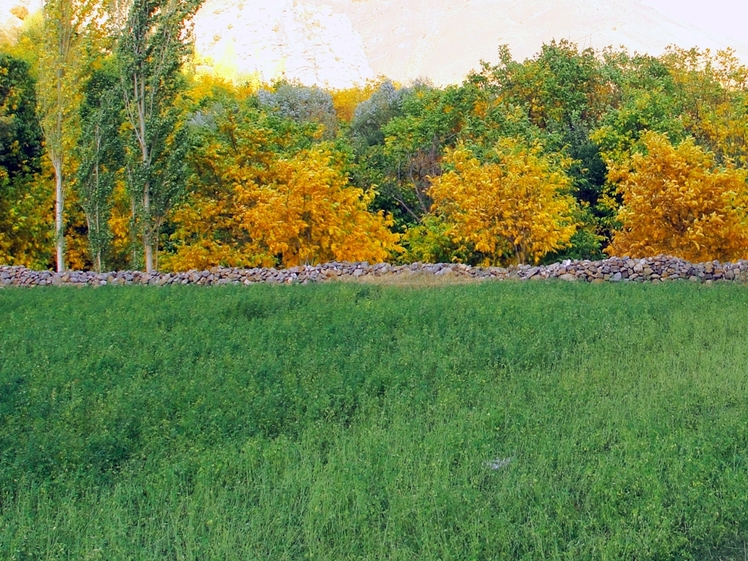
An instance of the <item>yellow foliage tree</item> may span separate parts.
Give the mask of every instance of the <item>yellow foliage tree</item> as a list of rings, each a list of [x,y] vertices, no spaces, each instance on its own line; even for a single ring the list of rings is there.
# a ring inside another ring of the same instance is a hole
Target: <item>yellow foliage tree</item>
[[[169,268],[176,270],[203,268],[218,264],[232,266],[293,266],[331,261],[358,261],[383,262],[397,247],[399,236],[388,229],[392,221],[382,213],[371,213],[366,209],[374,194],[350,186],[346,177],[335,164],[332,153],[322,145],[298,153],[289,159],[274,159],[265,170],[247,165],[234,165],[221,170],[221,181],[230,183],[232,188],[229,193],[195,194],[189,202],[175,212],[177,252],[167,259]]]
[[[727,261],[748,257],[748,189],[746,185],[748,171],[728,165],[722,169],[716,169],[713,154],[703,151],[691,137],[675,148],[665,135],[648,131],[641,139],[646,153],[635,153],[628,164],[610,167],[609,180],[616,184],[624,203],[618,213],[618,219],[623,227],[614,234],[613,243],[605,250],[610,254],[644,257],[666,254],[697,262],[716,259]]]
[[[383,77],[376,80],[368,80],[364,86],[356,86],[349,88],[339,90],[335,90],[331,92],[334,107],[337,115],[340,120],[350,124],[352,120],[356,109],[359,104],[369,99],[385,80]]]
[[[434,202],[432,210],[443,217],[451,226],[449,234],[455,242],[471,245],[474,250],[485,255],[487,263],[499,263],[509,258],[518,263],[537,262],[546,254],[567,246],[577,227],[573,215],[576,204],[569,192],[571,181],[564,170],[570,163],[561,157],[556,161],[542,154],[539,146],[528,147],[511,138],[500,142],[495,149],[496,163],[482,163],[465,147],[460,145],[446,155],[444,163],[451,170],[434,179],[429,192]]]
[[[399,237],[388,229],[392,222],[381,213],[373,214],[366,209],[374,196],[374,192],[365,193],[360,189],[349,186],[347,178],[333,164],[332,154],[322,147],[301,152],[289,160],[279,160],[273,165],[274,182],[261,189],[262,195],[255,206],[249,205],[242,218],[243,223],[261,248],[271,255],[279,255],[284,267],[318,263],[333,260],[383,262],[395,248]],[[252,194],[246,193],[251,201]]]
[[[71,170],[70,153],[80,131],[77,112],[81,99],[81,86],[88,60],[86,44],[95,44],[100,37],[97,28],[101,15],[102,4],[96,0],[46,0],[43,4],[43,24],[42,43],[36,46],[39,50],[37,89],[40,121],[44,134],[47,156],[54,171],[55,183],[55,227],[56,267],[58,272],[65,270],[65,200],[68,195],[68,178]]]
[[[722,51],[712,54],[709,49],[702,51],[695,49],[685,50],[671,46],[661,58],[668,69],[676,88],[674,96],[681,108],[679,118],[688,132],[695,137],[696,143],[710,150],[719,162],[731,160],[740,166],[748,166],[748,67],[743,65],[732,50]]]
[[[108,250],[107,263],[116,270],[121,270],[131,266],[136,260],[136,253],[138,243],[136,230],[133,226],[132,198],[128,192],[124,181],[118,181],[112,194],[112,210],[109,223],[112,238]]]

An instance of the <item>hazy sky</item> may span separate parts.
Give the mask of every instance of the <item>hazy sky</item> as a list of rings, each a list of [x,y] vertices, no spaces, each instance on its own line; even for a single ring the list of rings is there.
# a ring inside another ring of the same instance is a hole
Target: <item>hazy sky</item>
[[[675,17],[710,32],[720,34],[742,40],[743,43],[748,43],[748,2],[744,0],[641,0],[646,4],[653,6],[662,12]]]

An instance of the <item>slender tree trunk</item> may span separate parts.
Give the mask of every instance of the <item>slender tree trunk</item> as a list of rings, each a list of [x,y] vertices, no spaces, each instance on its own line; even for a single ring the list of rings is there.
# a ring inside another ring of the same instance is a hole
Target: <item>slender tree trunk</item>
[[[149,275],[154,271],[153,240],[154,234],[153,222],[151,214],[150,193],[150,180],[146,179],[143,186],[143,213],[142,236],[146,271]],[[139,139],[141,147],[141,151],[142,165],[144,169],[148,169],[150,162],[149,151],[146,138],[146,104],[145,79],[138,80],[138,76],[135,76],[134,85],[135,96],[138,101]]]
[[[146,271],[150,275],[153,271],[153,232],[152,221],[150,215],[150,202],[149,181],[144,184],[143,205],[144,221],[142,238],[143,236],[144,255]]]
[[[136,227],[137,223],[136,206],[136,199],[134,193],[131,197],[131,217],[132,227],[130,233],[130,239],[132,250],[132,260],[131,265],[134,269],[137,265],[137,232]]]
[[[56,257],[56,266],[57,272],[62,272],[65,270],[64,251],[64,197],[63,180],[62,161],[58,154],[51,154],[51,158],[55,174],[55,183],[56,187],[55,194],[55,235]]]
[[[102,253],[100,231],[101,232],[100,214],[100,210],[97,205],[95,217],[96,228],[96,232],[97,240],[95,254],[95,266],[98,273],[102,273],[102,260],[101,255]]]
[[[162,224],[161,219],[155,223],[153,241],[154,269],[157,273],[159,269],[159,240],[158,233],[160,232],[160,228]]]
[[[94,199],[95,209],[94,216],[95,228],[92,236],[91,222],[89,220],[89,240],[95,240],[94,253],[94,264],[97,272],[101,273],[101,260],[100,235],[99,199],[100,191],[99,160],[101,141],[100,131],[97,126],[96,133],[96,158],[94,170],[94,175],[95,195]]]
[[[63,90],[64,68],[59,68],[56,72],[56,89],[57,97],[56,120],[52,135],[54,140],[50,149],[50,155],[55,173],[55,230],[56,264],[57,273],[65,271],[64,250],[64,191],[62,135],[63,127],[63,109],[64,101]],[[61,59],[65,44],[60,43]]]
[[[146,273],[150,274],[154,272],[153,261],[153,247],[152,243],[144,240],[144,254],[146,270]]]

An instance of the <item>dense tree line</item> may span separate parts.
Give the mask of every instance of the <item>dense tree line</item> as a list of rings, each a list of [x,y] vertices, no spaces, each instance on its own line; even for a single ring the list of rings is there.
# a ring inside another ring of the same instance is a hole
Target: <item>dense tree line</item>
[[[646,256],[666,253],[694,260],[748,258],[748,70],[730,53],[671,48],[662,56],[632,55],[622,50],[581,50],[566,41],[547,43],[535,57],[518,63],[504,46],[497,65],[483,63],[459,85],[437,88],[424,81],[405,86],[383,79],[348,90],[332,91],[285,82],[259,86],[237,83],[191,71],[190,20],[201,1],[152,0],[106,3],[95,0],[48,0],[41,18],[34,18],[0,54],[0,262],[43,268],[181,270],[214,266],[289,266],[333,260],[456,261],[474,264],[538,263],[565,258],[600,258],[607,254]]]

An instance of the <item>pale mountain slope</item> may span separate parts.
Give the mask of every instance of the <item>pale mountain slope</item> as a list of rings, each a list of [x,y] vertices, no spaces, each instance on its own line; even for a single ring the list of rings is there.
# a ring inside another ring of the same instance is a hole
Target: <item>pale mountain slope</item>
[[[545,41],[567,38],[584,47],[626,46],[629,50],[659,54],[670,43],[689,48],[695,46],[717,49],[734,46],[743,60],[748,60],[748,44],[740,45],[670,18],[636,0],[372,0],[355,2],[350,0],[306,0],[313,5],[332,5],[335,11],[349,16],[355,29],[361,34],[371,67],[375,72],[403,81],[421,76],[429,77],[437,84],[460,82],[470,70],[477,67],[480,60],[496,61],[498,45],[507,43],[517,59],[522,60],[535,54]]]
[[[568,38],[582,47],[626,46],[630,51],[660,54],[667,45],[719,49],[732,46],[743,61],[748,62],[748,44],[710,33],[671,18],[636,0],[208,0],[195,19],[196,44],[203,69],[231,76],[254,76],[262,81],[283,77],[304,83],[344,87],[381,74],[405,83],[420,77],[430,78],[437,85],[460,82],[470,70],[477,68],[481,59],[495,63],[499,44],[508,44],[516,59],[522,60],[535,54],[546,41]],[[39,9],[42,0],[0,0],[0,25],[16,27],[22,21],[16,16]]]
[[[362,83],[375,76],[367,60],[360,36],[353,28],[350,20],[345,13],[335,12],[327,5],[315,6],[291,0],[258,1],[248,0],[237,2],[222,0],[207,0],[195,19],[196,49],[217,71],[257,76],[262,82],[283,76],[309,84],[327,85],[333,87],[345,87],[353,83]]]

